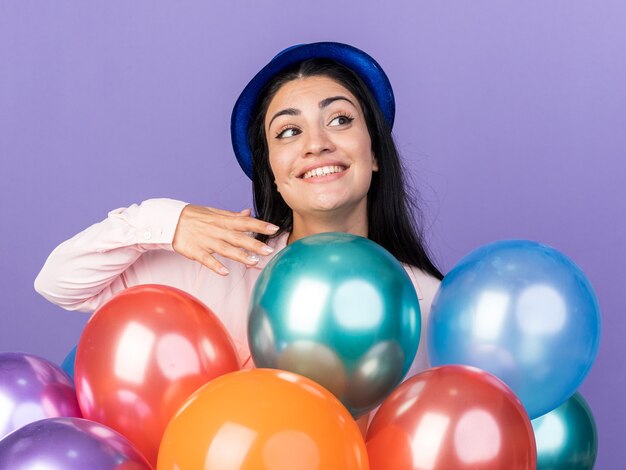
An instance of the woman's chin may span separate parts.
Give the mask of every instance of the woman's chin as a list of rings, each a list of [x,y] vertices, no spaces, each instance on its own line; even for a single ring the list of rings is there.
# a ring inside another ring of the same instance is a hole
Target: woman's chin
[[[332,197],[332,195],[323,195],[323,196],[313,201],[310,201],[310,206],[309,212],[316,213],[321,213],[342,212],[346,210],[351,207],[353,208],[355,206],[342,198],[336,197]]]
[[[346,218],[351,218],[358,209],[359,204],[352,201],[343,199],[326,197],[315,201],[311,201],[307,208],[303,208],[299,212],[303,219],[310,218],[320,218],[337,217],[339,221],[344,221],[345,223]]]

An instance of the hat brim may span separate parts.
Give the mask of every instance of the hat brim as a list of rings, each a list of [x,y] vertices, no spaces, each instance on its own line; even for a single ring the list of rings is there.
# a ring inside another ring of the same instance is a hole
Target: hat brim
[[[253,119],[253,113],[261,91],[278,73],[295,64],[309,59],[320,58],[333,60],[349,68],[359,76],[373,94],[391,129],[395,115],[395,102],[392,88],[388,78],[378,63],[370,56],[364,52],[350,45],[333,42],[319,42],[293,46],[281,52],[256,74],[244,89],[235,104],[231,117],[231,140],[236,157],[241,167],[248,177],[252,180],[252,154],[248,141],[248,129]]]

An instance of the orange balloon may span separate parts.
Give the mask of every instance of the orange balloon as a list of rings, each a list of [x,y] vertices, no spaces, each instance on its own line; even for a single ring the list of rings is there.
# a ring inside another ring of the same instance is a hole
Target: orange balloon
[[[239,369],[238,357],[234,346],[226,330],[214,313],[194,297],[181,290],[161,285],[139,285],[121,292],[96,311],[85,327],[77,348],[75,368],[75,379],[78,402],[84,417],[107,425],[125,436],[155,465],[161,438],[168,422],[188,397],[197,389],[216,377]]]
[[[369,465],[364,441],[356,424],[349,412],[331,393],[312,380],[290,372],[270,369],[254,369],[232,373],[221,377],[204,386],[191,396],[167,427],[160,448],[157,469],[162,470],[345,470],[369,470]]]

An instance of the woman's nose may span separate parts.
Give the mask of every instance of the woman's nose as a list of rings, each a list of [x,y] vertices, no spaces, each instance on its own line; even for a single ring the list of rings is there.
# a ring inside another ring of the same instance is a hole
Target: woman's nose
[[[335,147],[333,142],[327,131],[322,126],[309,128],[306,134],[305,151],[305,155],[319,155],[325,153],[332,152]]]

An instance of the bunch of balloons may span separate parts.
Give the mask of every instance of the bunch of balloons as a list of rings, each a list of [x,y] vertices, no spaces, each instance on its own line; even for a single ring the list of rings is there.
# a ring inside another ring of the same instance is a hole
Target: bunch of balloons
[[[59,367],[44,359],[24,354],[8,353],[0,355],[0,422],[4,426],[0,448],[0,468],[35,470],[37,461],[50,470],[69,470],[90,468],[106,470],[152,469],[155,465],[162,434],[170,420],[194,391],[214,378],[240,369],[238,359],[233,343],[225,329],[213,312],[191,295],[175,288],[158,285],[143,285],[130,288],[115,296],[94,313],[82,333],[75,355],[75,361],[68,360],[63,366],[75,375],[74,381]],[[32,441],[35,435],[42,437]]]
[[[396,369],[403,378],[414,352],[407,345],[418,340],[411,327],[418,322],[411,313],[420,310],[404,294],[401,266],[390,264],[388,273],[381,270],[388,265],[368,251],[370,241],[344,234],[324,234],[306,238],[288,247],[270,262],[256,285],[250,307],[249,340],[255,364],[290,370],[312,378],[334,393],[356,418],[384,401],[366,436],[371,469],[534,468],[546,461],[542,444],[538,450],[531,420],[555,409],[574,394],[596,358],[600,336],[600,312],[593,289],[581,270],[569,259],[551,247],[528,241],[505,241],[488,245],[468,255],[444,278],[433,304],[427,333],[429,356],[434,367],[398,386]],[[579,450],[593,466],[595,445]],[[593,434],[569,426],[568,435]],[[410,331],[413,339],[400,334],[403,329]],[[360,401],[346,390],[357,390]]]
[[[575,393],[592,366],[598,351],[601,329],[600,309],[592,286],[581,270],[572,260],[553,248],[539,243],[523,240],[510,240],[492,243],[475,250],[460,260],[445,277],[433,302],[427,335],[429,355],[433,365],[466,364],[491,373],[506,383],[521,401],[535,428],[538,450],[538,468],[592,468],[595,460],[597,439],[592,415],[581,397]],[[562,439],[557,438],[557,428],[562,431]],[[578,418],[564,416],[574,412]],[[548,424],[558,422],[555,428]]]
[[[404,267],[382,247],[364,238],[342,233],[325,233],[298,240],[276,255],[261,273],[249,303],[248,342],[257,369],[241,370],[232,340],[215,314],[192,295],[171,287],[156,285],[135,286],[115,296],[92,315],[76,347],[60,367],[44,359],[21,353],[0,353],[0,467],[21,470],[74,470],[88,468],[99,470],[317,470],[322,469],[357,470],[593,468],[598,438],[590,409],[576,391],[596,357],[600,332],[598,303],[589,282],[573,262],[552,248],[528,241],[507,241],[485,246],[462,259],[443,280],[432,307],[427,333],[429,355],[434,366],[402,382],[418,351],[423,316],[413,284]],[[366,433],[357,423],[372,421]]]

